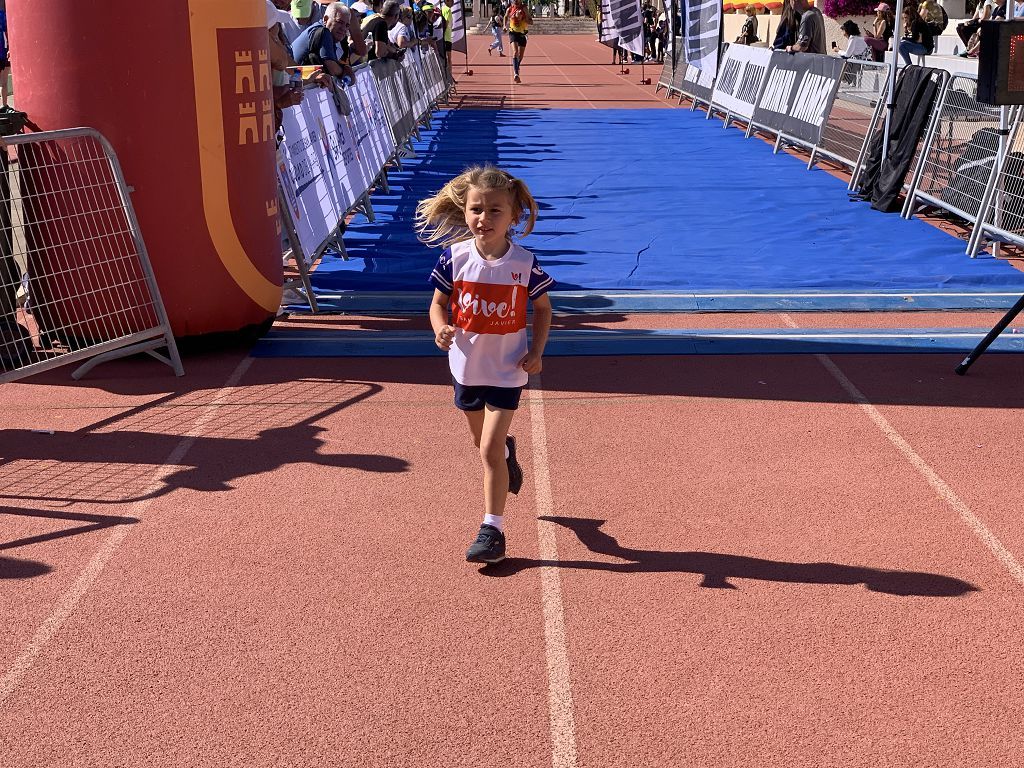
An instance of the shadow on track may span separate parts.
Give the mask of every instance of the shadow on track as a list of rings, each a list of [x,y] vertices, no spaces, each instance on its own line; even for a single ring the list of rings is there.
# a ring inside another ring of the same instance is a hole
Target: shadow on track
[[[957,597],[979,590],[973,584],[956,578],[932,573],[886,570],[832,563],[796,563],[710,552],[674,552],[633,549],[621,546],[614,537],[600,530],[605,521],[593,519],[545,516],[538,519],[558,524],[572,531],[589,550],[597,554],[619,558],[628,562],[621,563],[563,560],[553,561],[519,558],[509,558],[498,564],[481,568],[480,574],[496,577],[510,576],[527,569],[549,566],[566,569],[593,570],[624,574],[645,573],[692,573],[702,576],[701,588],[738,589],[729,579],[750,579],[785,583],[855,585],[862,584],[870,591],[899,596],[942,597]]]
[[[123,504],[163,496],[181,488],[210,492],[229,491],[236,480],[302,464],[388,473],[407,472],[409,463],[396,456],[354,453],[323,453],[326,428],[317,423],[382,391],[380,384],[296,376],[293,368],[290,378],[254,379],[218,400],[205,389],[165,397],[75,431],[41,434],[25,429],[0,429],[0,498],[49,502]],[[177,453],[186,438],[190,445],[184,456],[176,456],[158,478],[155,474]]]
[[[10,558],[4,557],[0,557],[0,580],[9,579],[25,579],[44,575],[52,570],[49,566],[35,561]]]

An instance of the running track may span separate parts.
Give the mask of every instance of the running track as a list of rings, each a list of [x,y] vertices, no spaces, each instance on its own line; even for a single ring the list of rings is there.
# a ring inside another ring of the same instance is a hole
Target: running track
[[[241,349],[187,357],[188,377],[177,381],[151,360],[108,364],[76,384],[62,371],[0,388],[0,751],[5,766],[850,766],[1013,766],[1024,752],[1024,694],[1020,683],[1024,542],[1018,450],[1024,366],[1018,356],[991,354],[962,379],[943,356],[549,358],[515,421],[528,482],[509,510],[510,561],[494,570],[468,567],[461,558],[478,522],[479,481],[474,452],[451,406],[444,360],[252,359]],[[583,38],[532,39],[521,90],[480,49],[473,38],[472,75],[459,82],[464,100],[579,106],[577,89],[594,105],[673,106],[606,67],[539,66],[545,52],[556,63],[605,59],[606,51]],[[561,317],[560,327],[971,327],[991,325],[993,314]],[[328,328],[422,327],[422,318],[293,317],[285,326]]]

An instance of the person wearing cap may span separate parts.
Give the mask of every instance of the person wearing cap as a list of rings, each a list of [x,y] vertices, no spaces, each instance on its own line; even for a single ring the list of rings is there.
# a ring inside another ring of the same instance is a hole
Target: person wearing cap
[[[430,18],[432,19],[432,37],[434,41],[435,47],[442,60],[442,64],[446,71],[448,79],[452,80],[450,57],[444,43],[447,24],[441,9],[439,6],[432,6]]]
[[[414,11],[412,29],[420,47],[434,48],[433,31],[433,6],[427,2],[420,5],[418,10]]]
[[[307,28],[312,24],[313,8],[313,0],[291,0],[291,14],[300,28]]]
[[[452,36],[454,19],[452,8],[454,4],[454,0],[443,0],[439,10],[444,21],[444,30],[443,45],[445,52],[445,57],[449,78],[453,80],[452,69],[452,58],[453,40]]]
[[[291,0],[272,0],[273,5],[278,12],[278,20],[281,25],[281,31],[290,46],[302,31],[295,20],[290,11],[291,7]]]
[[[876,16],[873,22],[872,34],[864,36],[864,41],[871,48],[874,60],[878,62],[884,61],[884,54],[889,49],[890,41],[894,33],[894,17],[889,5],[881,2],[875,9]]]

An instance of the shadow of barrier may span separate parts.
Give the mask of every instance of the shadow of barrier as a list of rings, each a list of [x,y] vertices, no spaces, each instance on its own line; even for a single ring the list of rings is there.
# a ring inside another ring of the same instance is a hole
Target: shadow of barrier
[[[397,457],[352,453],[324,453],[323,419],[372,397],[383,389],[379,384],[314,378],[298,378],[287,381],[258,383],[236,388],[222,396],[204,390],[170,397],[72,432],[43,433],[24,429],[0,429],[0,499],[22,502],[124,504],[165,496],[180,488],[211,492],[229,491],[240,478],[273,472],[284,466],[305,463],[371,472],[404,472],[408,463]],[[183,456],[178,456],[183,439],[190,442]]]

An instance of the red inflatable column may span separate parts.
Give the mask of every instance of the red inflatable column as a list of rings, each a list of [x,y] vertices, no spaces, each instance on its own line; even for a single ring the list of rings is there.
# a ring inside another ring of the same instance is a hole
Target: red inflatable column
[[[275,171],[274,128],[265,0],[187,0],[139,5],[136,0],[87,0],[55,6],[35,0],[7,0],[17,106],[41,130],[86,126],[98,129],[112,142],[133,192],[132,199],[175,335],[184,336],[239,330],[272,317],[280,304],[282,276]]]

